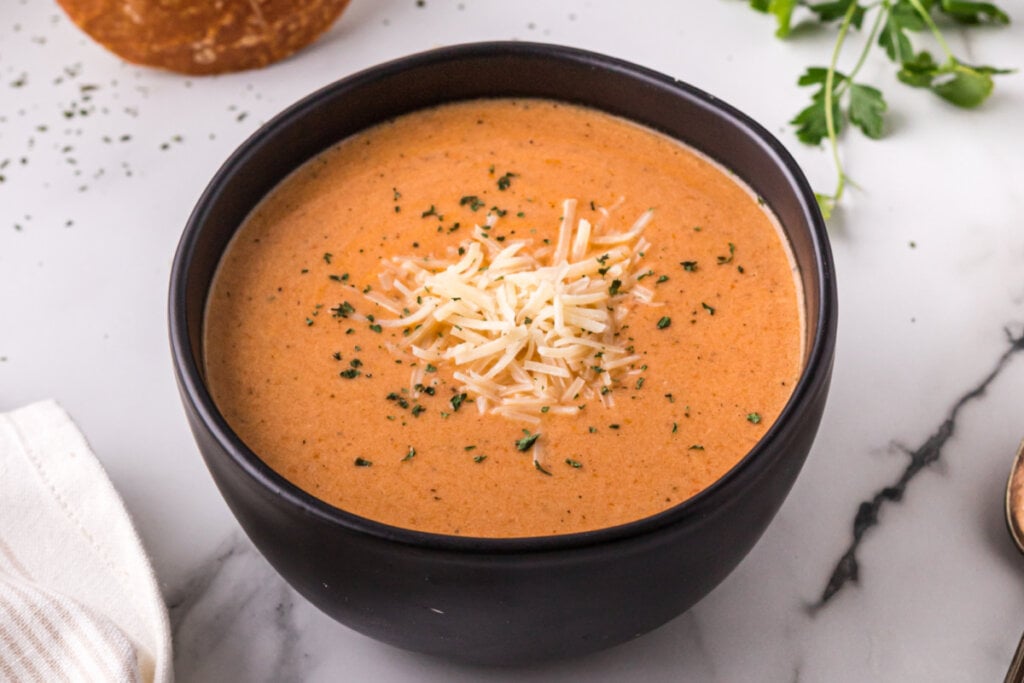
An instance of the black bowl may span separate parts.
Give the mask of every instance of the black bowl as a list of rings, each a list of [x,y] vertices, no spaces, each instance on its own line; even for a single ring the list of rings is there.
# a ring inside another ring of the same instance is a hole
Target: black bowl
[[[651,630],[685,611],[727,576],[757,541],[792,486],[816,435],[830,380],[836,330],[836,288],[825,226],[807,181],[784,147],[756,122],[710,95],[661,74],[605,56],[557,46],[514,42],[463,45],[427,52],[377,66],[329,85],[284,111],[245,142],[221,168],[200,199],[186,227],[175,258],[170,283],[170,339],[180,391],[195,438],[220,491],[254,544],[296,590],[333,618],[373,638],[411,650],[479,663],[519,663],[581,654],[617,644]],[[748,455],[711,487],[662,513],[624,525],[569,535],[507,539],[472,538],[426,533],[380,524],[321,502],[276,474],[238,438],[218,411],[204,383],[202,355],[203,310],[214,272],[229,240],[255,204],[292,170],[334,143],[366,127],[407,112],[455,100],[500,96],[551,98],[586,105],[645,124],[701,150],[740,175],[777,214],[795,253],[806,301],[806,354],[803,373],[780,417]]]

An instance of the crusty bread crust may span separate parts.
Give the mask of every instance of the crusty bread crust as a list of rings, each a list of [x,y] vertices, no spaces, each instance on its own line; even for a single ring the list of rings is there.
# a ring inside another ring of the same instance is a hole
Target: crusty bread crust
[[[349,0],[57,0],[75,24],[103,46],[128,61],[187,74],[203,75],[259,68],[284,58],[310,44],[329,27],[343,11]]]

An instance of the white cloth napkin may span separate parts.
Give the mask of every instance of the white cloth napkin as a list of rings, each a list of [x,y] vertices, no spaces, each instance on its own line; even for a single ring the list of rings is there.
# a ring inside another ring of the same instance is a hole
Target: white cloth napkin
[[[0,681],[34,682],[80,681],[169,683],[173,677],[167,612],[151,566],[121,499],[74,423],[56,403],[47,400],[0,416]]]

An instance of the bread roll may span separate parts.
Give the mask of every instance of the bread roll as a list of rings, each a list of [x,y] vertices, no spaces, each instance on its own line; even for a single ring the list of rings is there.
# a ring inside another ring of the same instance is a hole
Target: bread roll
[[[127,61],[187,74],[203,75],[259,68],[284,58],[310,44],[334,22],[348,4],[348,0],[57,0],[63,9],[78,26],[95,40]]]

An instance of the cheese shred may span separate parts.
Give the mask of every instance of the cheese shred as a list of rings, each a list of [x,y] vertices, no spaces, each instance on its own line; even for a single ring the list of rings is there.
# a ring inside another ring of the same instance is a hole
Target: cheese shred
[[[564,201],[557,243],[535,248],[531,239],[497,243],[492,237],[499,218],[492,212],[485,226],[475,226],[471,237],[450,250],[447,260],[400,255],[385,261],[380,279],[384,293],[366,297],[386,312],[404,316],[391,319],[377,318],[382,327],[404,329],[406,348],[419,360],[451,368],[459,390],[473,397],[480,411],[536,424],[541,413],[575,414],[593,399],[611,407],[615,390],[640,358],[618,332],[634,304],[652,305],[654,292],[637,284],[644,249],[650,245],[641,237],[654,212],[646,210],[625,233],[603,231],[607,210],[596,226],[576,215],[576,199]]]

